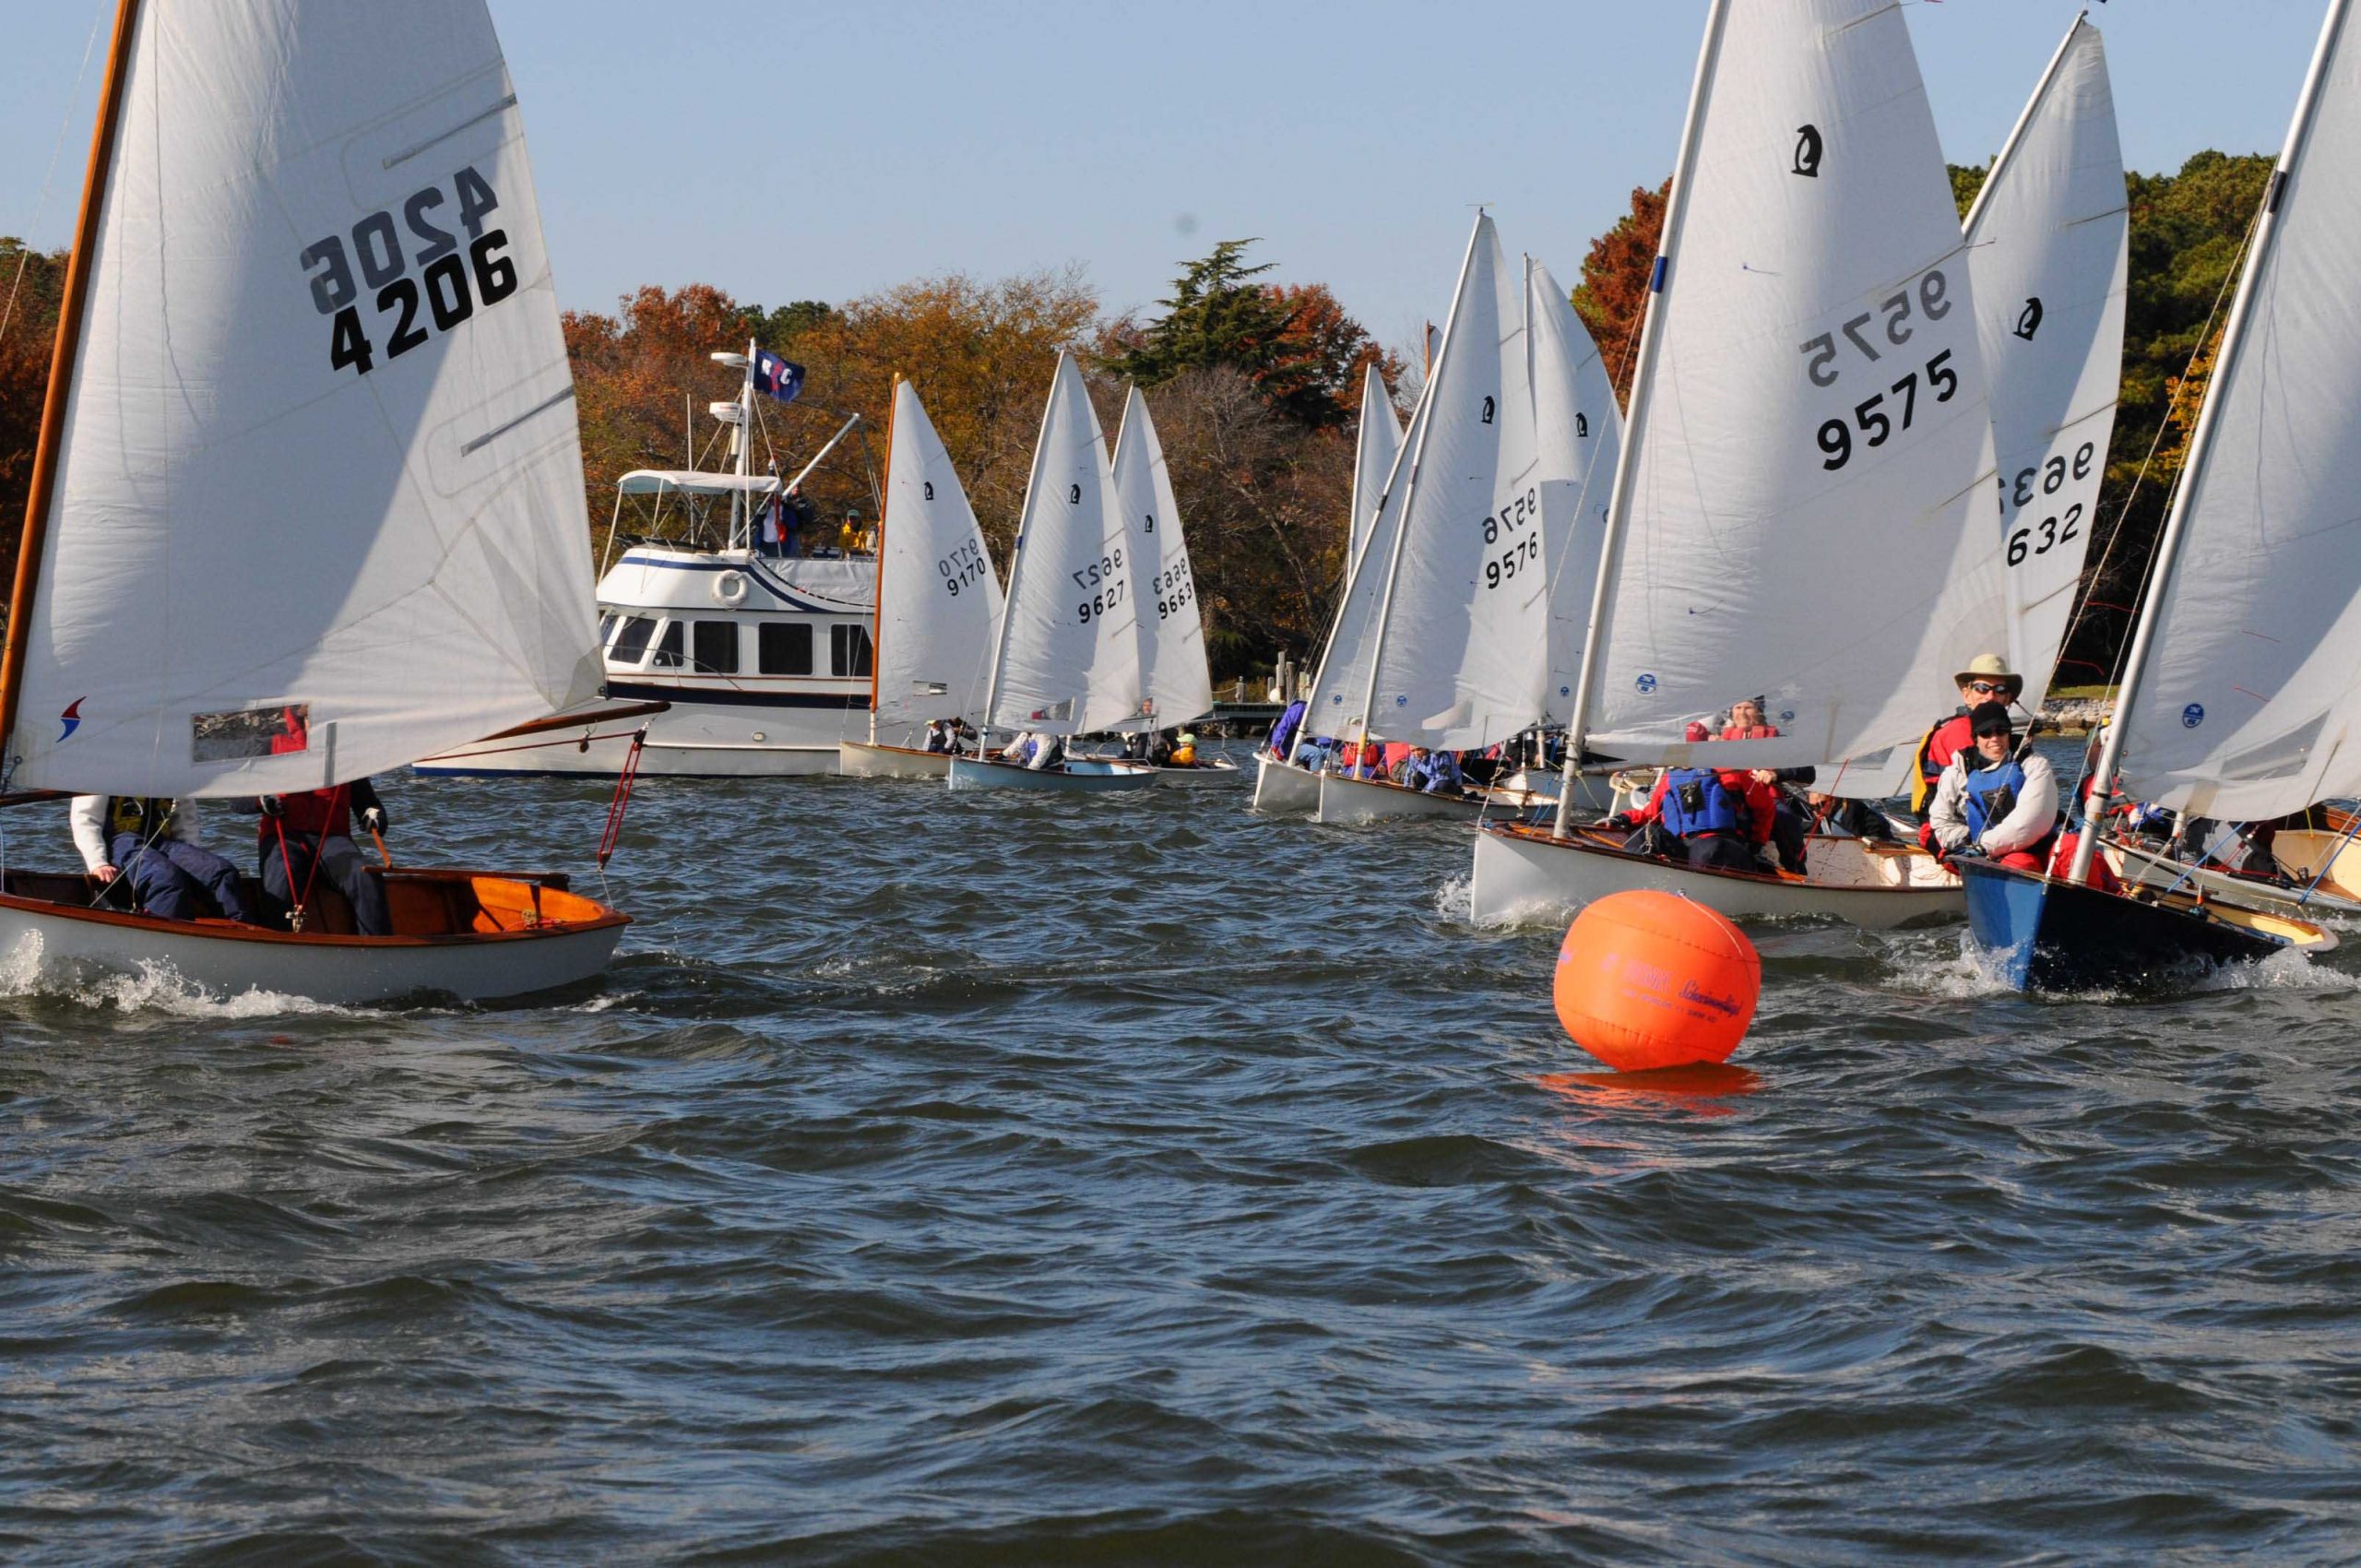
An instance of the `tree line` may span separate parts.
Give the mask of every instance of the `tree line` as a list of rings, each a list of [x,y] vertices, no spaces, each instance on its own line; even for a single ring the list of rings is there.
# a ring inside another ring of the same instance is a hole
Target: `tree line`
[[[1342,572],[1362,368],[1376,363],[1390,390],[1405,392],[1406,367],[1321,284],[1275,280],[1275,262],[1250,260],[1253,240],[1228,240],[1182,267],[1154,317],[1109,316],[1078,268],[987,280],[955,273],[910,281],[844,303],[743,303],[710,285],[637,289],[611,313],[568,312],[564,334],[575,373],[594,547],[604,552],[617,478],[632,469],[718,465],[722,455],[705,405],[733,396],[739,375],[706,356],[753,340],[807,367],[803,394],[789,406],[761,400],[754,465],[792,472],[851,414],[862,422],[805,486],[825,521],[875,518],[894,377],[909,376],[944,442],[1003,570],[1023,497],[1042,400],[1059,351],[1078,355],[1110,436],[1127,381],[1146,391],[1182,512],[1217,679],[1267,669],[1281,652],[1300,659],[1317,648]],[[2067,649],[2059,683],[2101,680],[2112,667],[2193,421],[2210,356],[2198,351],[2236,265],[2272,160],[2205,151],[2171,174],[2130,175],[2130,285],[2120,401],[2085,588],[2093,606]],[[0,237],[0,520],[22,517],[63,280],[64,256]],[[1635,188],[1627,212],[1588,248],[1572,298],[1625,396],[1665,205],[1663,186]],[[1964,215],[1987,170],[1954,166],[1952,186]],[[18,529],[0,523],[0,572],[13,572]]]

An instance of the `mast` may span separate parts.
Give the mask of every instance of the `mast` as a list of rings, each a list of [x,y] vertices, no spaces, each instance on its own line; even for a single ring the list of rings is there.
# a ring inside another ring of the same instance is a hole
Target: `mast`
[[[1009,579],[1003,609],[982,723],[979,730],[977,761],[985,760],[1005,658],[1007,642],[1016,603],[1027,517],[1041,481],[1046,437],[1056,404],[1057,375],[1062,373],[1067,358],[1065,350],[1060,350],[1051,391],[1045,404],[1025,502],[1012,545]]]
[[[1987,199],[2017,150],[2025,133],[2044,101],[2056,77],[2088,18],[2086,10],[2079,12],[2056,51],[1999,153],[1996,155],[1962,224],[1964,233],[1973,233]]]
[[[750,338],[746,351],[736,424],[733,433],[734,472],[742,481],[751,476],[751,431],[753,415],[753,383],[758,342]],[[732,499],[732,525],[730,543],[732,549],[752,549],[753,525],[751,496],[742,484]]]
[[[1706,101],[1717,67],[1731,0],[1714,0],[1699,59],[1650,285],[1650,294],[1619,457],[1566,745],[1566,754],[1553,833],[1562,838],[1569,830],[1572,802],[1619,571],[1622,542],[1629,526],[1635,467],[1633,459],[1641,446],[1651,397],[1654,367],[1661,346],[1661,308],[1688,202],[1694,164],[1704,125]]]
[[[2079,885],[2090,872],[2098,842],[2093,821],[2103,813],[2121,756],[2126,719],[2133,708],[2153,640],[2157,609],[2170,585],[2189,518],[2191,499],[2208,462],[2222,399],[2216,395],[2231,380],[2242,356],[2246,327],[2252,309],[2255,286],[2275,240],[2278,215],[2316,118],[2318,103],[2348,9],[2348,0],[2331,0],[2293,117],[2284,148],[2268,186],[2250,251],[2225,328],[2221,346],[2160,541],[2096,769],[2088,779],[2082,824],[2068,879]]]
[[[1429,421],[1420,426],[1416,445],[1406,453],[1409,463],[1400,521],[1391,551],[1359,722],[1358,742],[1365,754],[1370,731],[1370,722],[1388,637],[1392,604],[1405,546],[1408,537],[1423,452],[1433,421],[1431,398],[1434,376],[1431,371],[1420,398],[1429,403]],[[1477,256],[1476,235],[1471,235],[1452,308],[1446,321],[1441,353],[1433,362],[1437,370],[1447,365],[1459,303],[1466,291],[1469,274]],[[1480,234],[1485,219],[1480,208],[1477,232]],[[1359,764],[1366,766],[1365,754]]]
[[[139,0],[120,0],[67,271],[45,396],[0,662],[0,779],[11,770],[14,762],[7,753],[17,719],[34,605],[90,276],[92,254],[110,173]]]
[[[898,389],[903,378],[896,372],[889,396],[889,416],[885,445],[884,482],[877,523],[873,595],[869,738],[870,745],[876,744],[879,677],[882,650],[882,632],[883,578],[886,549],[886,509],[892,493],[894,433],[898,425]]]

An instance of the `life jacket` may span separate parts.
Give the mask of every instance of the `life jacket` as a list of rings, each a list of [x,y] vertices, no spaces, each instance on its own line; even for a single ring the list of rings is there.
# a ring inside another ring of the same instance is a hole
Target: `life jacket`
[[[1962,706],[1952,715],[1936,722],[1924,733],[1915,754],[1916,772],[1910,796],[1911,811],[1923,818],[1943,772],[1954,754],[1973,747],[1972,716],[1969,709]],[[1957,734],[1948,736],[1948,748],[1941,756],[1935,754],[1952,726],[1957,726]]]
[[[1168,765],[1174,766],[1193,766],[1196,759],[1194,743],[1183,743],[1175,747],[1169,756]]]
[[[108,838],[125,834],[135,835],[144,842],[158,836],[174,809],[175,800],[170,797],[109,797],[105,816]]]
[[[1662,822],[1666,831],[1681,837],[1711,833],[1741,833],[1747,816],[1742,800],[1723,782],[1718,772],[1710,768],[1679,768],[1667,771],[1660,809]]]
[[[1742,740],[1777,738],[1782,734],[1776,727],[1766,725],[1745,727],[1730,725],[1723,729],[1719,738],[1723,740]]]
[[[350,790],[341,786],[329,790],[283,795],[279,830],[290,834],[304,834],[318,838],[350,836]],[[266,841],[274,836],[270,822],[266,818],[260,826]]]
[[[1972,770],[1965,775],[1964,814],[1972,834],[1979,840],[1988,827],[2004,820],[2015,808],[2027,778],[2021,763],[2013,756],[2000,766]],[[2056,836],[2055,830],[2029,847],[2023,851],[2041,857]]]

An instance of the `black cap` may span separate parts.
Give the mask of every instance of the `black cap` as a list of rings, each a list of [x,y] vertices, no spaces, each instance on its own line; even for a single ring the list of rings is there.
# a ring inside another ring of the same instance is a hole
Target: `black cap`
[[[1991,735],[2013,736],[2014,727],[2006,705],[2001,703],[1987,703],[1975,707],[1972,717],[1972,734],[1978,739]]]

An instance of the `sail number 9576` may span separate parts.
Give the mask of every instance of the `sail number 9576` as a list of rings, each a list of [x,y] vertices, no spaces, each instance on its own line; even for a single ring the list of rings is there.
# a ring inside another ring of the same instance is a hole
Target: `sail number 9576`
[[[438,183],[415,191],[396,208],[381,209],[363,218],[346,234],[331,233],[299,253],[318,313],[332,317],[329,366],[365,376],[374,367],[378,347],[363,322],[360,304],[364,293],[373,300],[378,329],[392,326],[383,343],[386,359],[397,358],[466,322],[479,306],[492,306],[515,294],[520,283],[504,230],[486,228],[485,218],[501,205],[492,186],[469,166],[453,175],[448,192]],[[447,221],[469,235],[465,247]]]
[[[1509,548],[1496,552],[1488,552],[1483,565],[1487,590],[1497,588],[1529,565],[1537,565],[1541,553],[1537,486],[1532,488],[1484,518],[1480,525],[1487,546],[1498,544],[1506,537]]]

